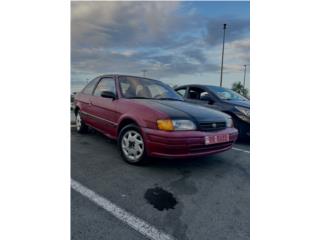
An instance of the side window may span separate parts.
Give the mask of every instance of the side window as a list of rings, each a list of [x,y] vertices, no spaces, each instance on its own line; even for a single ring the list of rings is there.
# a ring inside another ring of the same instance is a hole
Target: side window
[[[198,88],[192,87],[194,88],[190,88],[188,94],[188,98],[191,99],[195,100],[208,101],[210,100],[210,96],[209,96],[208,92],[200,88]]]
[[[186,88],[182,88],[176,91],[180,96],[184,97],[186,92]]]
[[[200,97],[202,90],[198,88],[191,88],[193,87],[189,88],[188,95],[188,99],[196,100],[200,100]]]
[[[86,94],[90,94],[91,95],[96,84],[98,79],[93,79],[92,81],[88,83],[82,91],[82,93]]]
[[[103,91],[107,91],[112,92],[116,94],[116,91],[115,82],[113,78],[105,78],[101,79],[96,88],[94,92],[94,96],[101,96],[101,92]]]

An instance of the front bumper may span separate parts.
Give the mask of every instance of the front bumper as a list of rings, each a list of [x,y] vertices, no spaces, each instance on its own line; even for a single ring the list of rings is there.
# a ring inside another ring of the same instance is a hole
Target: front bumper
[[[227,128],[223,130],[214,132],[190,131],[178,131],[168,132],[159,130],[144,128],[143,133],[146,146],[147,154],[152,157],[175,158],[183,158],[205,156],[225,151],[231,148],[233,143],[235,142],[238,136],[238,130],[234,128]],[[209,145],[205,145],[205,136],[212,136],[219,135],[222,134],[229,134],[229,142],[222,143]]]

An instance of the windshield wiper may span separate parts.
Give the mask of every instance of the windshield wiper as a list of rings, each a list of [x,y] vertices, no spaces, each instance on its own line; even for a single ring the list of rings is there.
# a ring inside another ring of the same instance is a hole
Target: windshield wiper
[[[135,96],[137,97],[127,97],[127,99],[153,99],[151,98],[145,97],[141,97]]]
[[[174,98],[157,98],[157,100],[169,100],[178,101],[182,101],[182,100]]]
[[[146,99],[161,100],[165,100],[180,101],[184,101],[179,99],[173,98],[154,98],[144,97],[136,96],[134,97],[125,97],[128,99]]]

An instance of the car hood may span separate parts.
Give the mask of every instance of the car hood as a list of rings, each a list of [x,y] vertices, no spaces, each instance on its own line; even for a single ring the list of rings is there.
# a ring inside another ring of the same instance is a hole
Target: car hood
[[[142,99],[144,100],[135,100],[138,102],[145,105],[162,112],[166,113],[170,118],[175,119],[188,119],[199,122],[216,122],[225,121],[228,115],[219,111],[201,106],[190,103],[183,101],[161,100],[149,100]]]
[[[226,100],[228,101],[224,101],[225,103],[230,104],[236,106],[244,107],[246,108],[250,108],[250,102],[248,101],[230,100]]]

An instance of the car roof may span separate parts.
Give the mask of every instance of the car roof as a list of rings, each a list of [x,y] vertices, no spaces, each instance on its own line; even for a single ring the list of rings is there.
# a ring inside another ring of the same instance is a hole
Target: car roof
[[[214,85],[198,84],[185,84],[187,85],[183,85],[176,87],[176,89],[184,87],[202,87],[209,88],[213,87],[218,89],[219,88],[224,89],[226,88]]]
[[[148,78],[147,77],[137,76],[125,74],[103,74],[98,76],[96,76],[100,78],[103,77],[132,77],[141,78],[149,80],[161,81],[160,80]]]

